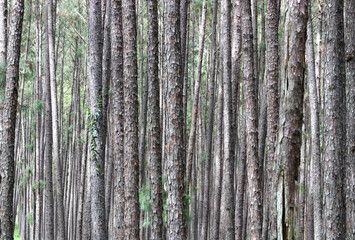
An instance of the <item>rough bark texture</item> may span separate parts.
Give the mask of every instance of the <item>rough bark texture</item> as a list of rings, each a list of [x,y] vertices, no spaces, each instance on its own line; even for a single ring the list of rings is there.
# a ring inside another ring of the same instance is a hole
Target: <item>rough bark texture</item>
[[[313,201],[312,208],[313,206],[314,234],[314,239],[318,240],[322,239],[322,211],[321,184],[321,177],[320,154],[320,143],[319,120],[319,109],[316,78],[315,71],[314,51],[313,30],[312,16],[311,5],[311,1],[308,1],[308,11],[307,34],[307,58],[308,74],[307,78],[308,82],[309,95],[311,122],[311,139],[312,143],[311,145],[312,149],[311,164],[311,172],[310,179],[311,183],[310,188]]]
[[[103,45],[102,32],[101,1],[97,0],[90,0],[88,7],[88,51],[88,76],[90,96],[88,99],[90,112],[89,125],[90,123],[89,129],[90,135],[89,146],[91,157],[89,162],[90,166],[91,203],[91,213],[92,239],[107,239],[107,228],[105,216],[105,185],[104,176],[105,140],[103,110],[103,92],[102,69],[102,49]]]
[[[139,179],[138,148],[138,101],[137,70],[137,45],[136,40],[137,36],[135,0],[124,0],[122,5],[123,21],[123,53],[124,61],[123,65],[124,73],[124,141],[124,182],[125,198],[124,225],[125,239],[138,239],[139,235],[139,206],[138,191]]]
[[[239,160],[237,173],[238,171],[237,177],[236,200],[235,224],[235,235],[236,239],[242,239],[243,232],[243,228],[244,214],[243,216],[245,200],[246,180],[246,134],[245,129],[246,125],[245,114],[245,106],[243,103],[242,117],[241,124],[240,143]]]
[[[149,105],[149,124],[150,128],[149,135],[149,165],[151,189],[151,235],[150,239],[155,240],[162,239],[163,225],[163,211],[162,188],[162,162],[161,147],[160,114],[160,102],[159,95],[160,97],[159,80],[159,66],[158,35],[158,2],[155,0],[148,0],[148,46],[147,67],[148,83],[149,87],[148,91]]]
[[[0,103],[2,102],[4,97],[5,81],[6,66],[7,50],[7,0],[0,0]]]
[[[346,168],[346,180],[345,184],[346,188],[346,239],[350,240],[355,238],[355,188],[354,190],[355,182],[355,124],[354,126],[355,118],[355,30],[355,1],[347,0],[345,1],[346,21],[345,25],[346,67],[347,89],[347,158],[345,166]]]
[[[183,91],[183,82],[181,77],[180,28],[180,1],[176,0],[164,0],[164,21],[165,53],[165,81],[167,85],[166,94],[166,146],[166,173],[167,179],[165,187],[167,196],[166,202],[167,204],[167,238],[177,240],[186,238],[184,219],[184,206],[183,202],[184,186],[183,166],[184,160],[183,135]]]
[[[124,155],[124,121],[123,117],[124,113],[124,104],[123,81],[123,43],[122,20],[122,0],[113,0],[111,9],[112,13],[111,40],[112,61],[111,64],[112,70],[111,74],[112,78],[111,80],[112,84],[112,102],[113,124],[114,133],[113,137],[114,159],[114,179],[113,190],[114,194],[113,205],[113,214],[114,218],[113,223],[114,239],[124,239],[124,177],[123,173]]]
[[[14,224],[13,211],[13,200],[15,169],[14,149],[15,141],[15,133],[18,91],[19,69],[19,65],[21,49],[21,38],[24,8],[24,0],[14,0],[12,3],[12,8],[10,13],[11,19],[9,26],[8,33],[6,76],[4,99],[0,106],[0,239],[13,239]]]
[[[301,0],[299,1],[289,1],[286,5],[286,13],[284,27],[284,39],[283,60],[281,72],[282,79],[281,86],[282,91],[281,96],[281,106],[279,124],[277,171],[278,176],[277,183],[277,239],[294,239],[295,195],[296,197],[295,182],[298,178],[298,169],[300,162],[300,154],[302,127],[303,108],[305,57],[306,30],[307,12],[307,0]]]
[[[223,108],[223,132],[224,136],[223,143],[224,152],[223,157],[224,160],[223,165],[222,197],[221,202],[221,220],[220,239],[234,239],[234,215],[235,211],[234,198],[234,166],[233,151],[234,153],[232,122],[232,108],[231,63],[231,4],[230,0],[223,0],[221,3],[221,46],[223,46],[221,50],[223,71],[223,93],[224,97]]]
[[[278,68],[279,62],[279,57],[278,53],[279,47],[278,35],[279,25],[279,10],[277,7],[277,0],[268,0],[267,5],[267,65],[266,69],[267,99],[267,158],[265,165],[267,169],[266,192],[268,193],[266,196],[265,202],[268,206],[264,218],[267,218],[266,223],[267,227],[265,228],[268,232],[263,231],[263,239],[276,239],[276,203],[275,192],[276,190],[274,182],[276,178],[275,163],[276,165],[275,152],[275,146],[277,135],[277,131],[279,112],[279,94],[278,90],[279,76]]]
[[[258,123],[257,100],[257,81],[255,75],[253,74],[255,65],[255,57],[253,60],[253,53],[255,54],[253,43],[253,35],[251,11],[250,1],[241,1],[242,15],[242,37],[243,41],[242,46],[243,50],[244,84],[245,84],[244,91],[245,114],[246,122],[246,132],[247,176],[248,186],[247,190],[248,198],[248,232],[250,239],[261,239],[262,221],[261,194],[261,182],[260,167],[258,155],[258,131],[257,127]]]
[[[325,3],[325,37],[324,82],[324,177],[324,227],[325,239],[345,239],[345,218],[344,179],[345,149],[346,145],[345,128],[345,85],[344,36],[344,17],[343,15],[344,1],[340,0],[327,0]]]

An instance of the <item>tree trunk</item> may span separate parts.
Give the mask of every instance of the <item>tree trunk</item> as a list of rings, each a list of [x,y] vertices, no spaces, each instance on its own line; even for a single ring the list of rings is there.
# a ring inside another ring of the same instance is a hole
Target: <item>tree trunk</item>
[[[0,168],[0,187],[1,191],[0,202],[0,239],[13,239],[14,224],[13,219],[13,197],[15,170],[14,152],[15,136],[16,119],[18,95],[19,66],[21,50],[21,38],[24,8],[24,0],[14,0],[12,3],[12,8],[10,14],[11,17],[8,31],[7,62],[6,69],[4,101],[0,103],[0,161],[1,159]]]
[[[345,184],[346,190],[346,239],[349,240],[355,238],[355,188],[354,190],[355,182],[355,128],[354,124],[355,120],[355,113],[354,109],[355,105],[355,33],[354,29],[355,25],[355,1],[347,0],[345,4],[346,17],[345,30],[346,61],[347,93],[347,147],[346,170],[346,180]]]
[[[248,192],[247,190],[248,198],[248,224],[247,226],[250,239],[261,239],[262,221],[261,194],[261,186],[260,182],[261,180],[259,159],[258,156],[258,131],[257,127],[258,123],[257,119],[258,114],[257,109],[257,85],[258,83],[257,79],[253,73],[255,65],[255,57],[253,60],[253,51],[255,55],[253,43],[253,36],[252,19],[250,2],[243,0],[241,4],[242,14],[243,64],[244,69],[243,71],[245,80],[244,95],[246,126],[246,138],[247,172]]]
[[[298,170],[300,162],[300,154],[302,127],[304,85],[305,57],[306,28],[307,12],[307,0],[302,0],[298,2],[290,2],[285,6],[288,10],[285,17],[284,32],[284,41],[285,47],[283,53],[283,60],[281,72],[282,79],[281,86],[282,91],[281,98],[281,107],[279,124],[278,155],[277,172],[278,176],[277,183],[277,239],[294,239],[295,198],[296,194],[295,186],[295,182],[298,178]]]
[[[201,240],[207,240],[208,236],[209,218],[211,213],[210,208],[210,186],[210,182],[212,179],[211,165],[212,155],[212,147],[214,119],[215,97],[215,91],[216,53],[216,29],[217,21],[218,1],[214,0],[213,9],[212,29],[211,44],[211,57],[210,74],[209,97],[208,119],[206,151],[205,170],[204,189],[203,210],[201,230]]]
[[[201,75],[204,50],[205,31],[206,17],[206,12],[207,10],[205,1],[203,1],[202,14],[200,25],[199,34],[199,48],[198,52],[197,71],[197,78],[195,81],[193,98],[192,102],[191,125],[189,137],[187,156],[187,184],[190,185],[191,181],[191,177],[192,161],[195,148],[196,138],[196,132],[197,118],[199,111],[199,104],[201,84]],[[188,190],[188,185],[187,188]]]
[[[107,239],[107,227],[105,215],[105,183],[104,179],[105,159],[105,143],[104,112],[104,95],[102,70],[102,45],[103,47],[102,30],[101,1],[97,0],[90,0],[88,7],[88,50],[88,79],[90,95],[88,99],[90,112],[89,123],[89,132],[90,138],[89,147],[91,156],[89,162],[90,168],[91,201],[91,215],[92,237],[94,239]]]
[[[6,83],[5,75],[6,73],[7,43],[7,0],[0,0],[0,104],[3,100],[4,96],[5,83]]]
[[[344,150],[346,146],[345,129],[345,124],[344,120],[346,116],[345,111],[346,104],[345,101],[345,88],[346,82],[345,78],[344,45],[344,17],[343,13],[344,7],[344,1],[340,0],[327,0],[325,3],[325,51],[324,96],[324,149],[324,227],[325,239],[345,239],[346,228],[345,227],[345,212],[344,185],[343,185],[345,157],[346,152]]]
[[[139,175],[138,148],[138,104],[137,67],[137,54],[136,41],[137,33],[135,0],[128,0],[123,2],[122,8],[123,18],[123,55],[124,59],[123,63],[124,75],[124,134],[124,178],[125,200],[124,223],[125,239],[135,239],[139,238],[139,201],[138,197]]]
[[[222,69],[221,62],[221,57],[219,57],[218,63],[219,67],[217,67],[219,73],[217,77],[218,88],[217,92],[218,92],[217,108],[216,117],[216,125],[215,152],[214,163],[215,167],[214,174],[213,196],[214,200],[213,209],[213,217],[212,226],[211,239],[215,239],[215,240],[219,239],[220,227],[220,207],[221,201],[222,183],[223,173],[222,175],[223,159],[223,86],[221,70]]]
[[[113,227],[113,235],[115,239],[124,239],[124,178],[123,172],[124,156],[124,121],[123,117],[124,112],[123,79],[123,43],[122,20],[122,0],[113,0],[112,5],[111,47],[112,55],[112,64],[111,62],[112,70],[112,90],[113,94],[112,99],[113,126],[114,132],[113,137],[114,159],[114,205],[113,214],[114,218]]]
[[[160,103],[159,74],[158,29],[158,2],[154,0],[149,0],[147,4],[148,6],[148,43],[147,70],[149,88],[148,85],[149,99],[149,124],[150,128],[149,135],[149,166],[151,190],[151,240],[157,240],[162,239],[163,223],[163,210],[162,187],[162,157],[161,152],[160,109],[159,107]]]
[[[223,167],[222,198],[221,203],[221,222],[220,239],[234,239],[234,208],[235,210],[234,201],[234,163],[233,154],[234,150],[232,128],[232,108],[231,103],[232,100],[231,83],[231,19],[230,15],[231,11],[231,4],[230,0],[223,0],[221,3],[221,43],[223,47],[221,51],[223,62],[223,93],[224,97],[223,108],[223,131],[224,135],[223,144],[224,149],[223,160],[224,158]]]
[[[322,213],[321,182],[320,150],[319,118],[319,109],[317,89],[317,85],[315,73],[314,49],[313,34],[312,13],[311,6],[311,1],[308,1],[308,11],[307,34],[307,45],[306,49],[307,51],[308,79],[309,99],[310,103],[311,127],[311,139],[312,143],[311,145],[312,149],[311,164],[311,174],[310,178],[311,183],[310,188],[313,201],[312,208],[313,206],[314,234],[314,239],[317,240],[323,239],[322,236]]]
[[[177,240],[186,238],[184,218],[184,206],[183,202],[184,186],[183,166],[184,160],[183,135],[183,104],[182,100],[183,82],[181,76],[181,65],[180,22],[180,1],[164,0],[164,16],[165,54],[166,58],[165,63],[165,80],[167,85],[166,94],[166,144],[164,147],[166,148],[166,174],[167,178],[165,187],[167,196],[166,200],[167,218],[167,238]]]

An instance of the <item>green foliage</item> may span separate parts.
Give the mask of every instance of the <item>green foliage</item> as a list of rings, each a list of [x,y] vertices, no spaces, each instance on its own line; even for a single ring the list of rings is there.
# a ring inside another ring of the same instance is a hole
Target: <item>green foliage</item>
[[[19,234],[18,224],[16,221],[14,232],[14,240],[21,240],[21,238]]]
[[[33,150],[33,144],[27,144],[24,146],[32,152]]]
[[[143,185],[140,190],[139,193],[139,197],[140,209],[144,212],[144,216],[143,227],[148,227],[150,223],[150,217],[151,219],[150,212],[151,201],[150,199],[151,189],[150,182],[147,182],[147,184]]]
[[[31,213],[27,213],[26,216],[26,218],[30,225],[31,223],[32,225],[32,221],[33,222]]]

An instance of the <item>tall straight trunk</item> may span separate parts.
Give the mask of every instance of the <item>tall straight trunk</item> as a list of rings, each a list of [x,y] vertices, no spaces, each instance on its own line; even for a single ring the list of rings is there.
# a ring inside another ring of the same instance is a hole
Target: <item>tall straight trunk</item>
[[[188,146],[187,157],[187,184],[191,184],[191,176],[192,162],[195,146],[196,134],[197,118],[199,111],[199,104],[201,84],[201,75],[203,58],[204,50],[205,30],[206,18],[206,12],[207,10],[205,1],[203,1],[202,14],[200,25],[199,34],[199,45],[197,65],[197,78],[194,84],[194,91],[192,103],[191,124]]]
[[[114,132],[113,138],[114,158],[114,198],[113,207],[114,205],[113,214],[114,218],[113,225],[113,235],[115,239],[124,239],[124,182],[123,169],[124,160],[123,162],[124,154],[124,127],[123,116],[124,112],[123,79],[123,43],[122,20],[122,0],[113,0],[112,5],[111,47],[112,55],[112,64],[111,62],[112,70],[112,90],[113,94],[112,99],[113,126]]]
[[[89,161],[90,168],[91,200],[91,213],[92,239],[107,239],[107,227],[105,215],[105,183],[104,179],[105,159],[105,132],[104,113],[104,95],[102,69],[103,50],[101,6],[101,1],[97,0],[90,0],[88,7],[88,71],[88,79],[90,96],[88,99],[90,112],[89,121],[90,142],[89,144],[91,157]]]
[[[355,120],[355,113],[354,109],[355,103],[355,37],[355,1],[346,0],[345,9],[346,18],[345,29],[346,62],[347,94],[347,147],[346,170],[346,180],[345,184],[346,188],[346,239],[349,240],[355,237],[355,188],[354,190],[355,182],[355,128],[354,124]]]
[[[252,37],[253,47],[253,52],[254,72],[254,76],[256,80],[256,93],[257,99],[258,101],[259,91],[259,70],[258,51],[258,1],[260,0],[250,0],[251,10],[251,17],[252,27],[251,25],[253,39]],[[256,103],[259,104],[259,102]],[[257,107],[259,106],[258,104]],[[258,120],[258,115],[257,118]]]
[[[150,125],[149,134],[149,166],[151,190],[151,240],[157,240],[162,239],[163,225],[163,210],[162,187],[162,165],[160,119],[160,102],[159,95],[160,97],[159,80],[159,60],[158,41],[159,43],[158,34],[158,2],[154,0],[150,0],[147,2],[148,8],[148,47],[147,66],[149,101],[149,127]]]
[[[295,215],[295,197],[296,195],[295,182],[298,178],[298,170],[300,162],[300,153],[302,130],[303,107],[305,58],[306,29],[307,13],[307,0],[302,0],[297,3],[293,1],[287,3],[288,12],[286,12],[284,28],[284,40],[285,47],[283,50],[283,58],[281,76],[282,76],[281,89],[283,89],[281,96],[281,106],[279,126],[278,159],[278,164],[277,169],[278,173],[277,185],[277,227],[278,239],[294,239],[295,227],[294,221]]]
[[[181,18],[180,23],[181,43],[180,41],[181,47],[181,69],[182,73],[181,76],[183,83],[183,118],[184,118],[183,131],[184,139],[183,137],[184,144],[183,142],[185,148],[186,147],[187,141],[186,125],[187,117],[187,107],[188,97],[187,93],[188,79],[188,69],[189,41],[189,18],[190,14],[189,12],[190,0],[182,0],[180,3],[180,16]],[[184,168],[184,177],[186,173]],[[184,154],[186,155],[186,153],[184,150]]]
[[[265,220],[262,222],[267,226],[263,226],[263,240],[270,239],[276,239],[276,198],[276,187],[274,183],[276,179],[276,173],[275,168],[276,164],[275,151],[275,145],[277,137],[277,132],[279,112],[279,69],[278,70],[279,62],[279,54],[278,56],[279,46],[278,34],[279,26],[279,10],[277,4],[278,0],[268,0],[267,5],[267,53],[266,80],[267,114],[267,157],[265,165],[267,173],[267,178],[265,182],[265,191],[266,193],[264,201],[266,208],[264,216]]]
[[[311,126],[311,138],[312,143],[311,145],[312,149],[311,164],[312,164],[311,169],[310,189],[313,200],[313,205],[314,235],[314,239],[318,240],[322,239],[322,207],[321,188],[320,184],[321,180],[320,151],[320,145],[319,122],[319,109],[316,78],[315,71],[314,51],[313,30],[312,18],[311,1],[308,1],[308,11],[307,34],[307,45],[306,50],[307,50],[308,80],[309,98],[310,104]]]
[[[234,152],[232,122],[232,111],[231,72],[231,16],[230,18],[231,10],[231,4],[230,0],[223,0],[221,3],[221,43],[223,47],[221,51],[223,62],[223,93],[224,97],[223,110],[223,129],[224,137],[223,142],[224,152],[223,157],[224,161],[223,166],[222,198],[221,203],[221,223],[220,238],[225,239],[234,239],[234,208],[235,210],[234,201],[234,158],[233,160]]]
[[[63,195],[62,174],[62,170],[60,161],[59,150],[59,135],[57,109],[57,88],[56,84],[55,61],[54,37],[55,32],[54,28],[55,24],[54,18],[53,2],[49,0],[46,1],[46,6],[48,26],[48,32],[49,54],[49,62],[51,93],[52,122],[53,146],[52,150],[53,154],[54,167],[56,186],[56,196],[57,216],[57,220],[56,224],[57,228],[57,238],[62,239],[66,238],[65,230],[64,217]]]
[[[125,200],[124,223],[125,239],[137,239],[139,236],[139,204],[138,193],[139,177],[138,146],[138,102],[137,71],[137,45],[136,41],[137,33],[136,23],[135,0],[127,0],[123,2],[122,8],[123,18],[123,49],[124,89],[124,150],[124,178]]]
[[[223,173],[222,175],[223,165],[223,84],[223,80],[221,72],[222,67],[221,60],[218,60],[218,64],[216,64],[221,66],[217,67],[219,74],[217,77],[218,87],[218,98],[217,102],[216,123],[215,154],[214,161],[215,169],[213,191],[214,204],[213,205],[213,217],[212,226],[211,239],[215,239],[215,240],[219,239],[220,227],[220,209],[221,201],[222,183]]]
[[[233,115],[233,125],[235,137],[235,155],[237,155],[239,145],[238,134],[239,119],[240,91],[240,85],[241,81],[240,77],[241,69],[241,44],[242,40],[241,25],[241,17],[240,0],[236,0],[231,4],[233,4],[233,8],[232,12],[233,16],[232,29],[232,83]],[[235,169],[237,167],[235,164]],[[236,177],[235,180],[236,182]]]
[[[323,4],[324,0],[317,2],[317,10],[316,12],[317,16],[316,37],[316,43],[315,64],[315,71],[317,87],[317,91],[318,103],[320,105],[322,103],[320,93],[322,86],[321,87],[322,75],[322,66],[323,60],[322,56],[323,52],[323,45],[322,47],[323,39],[322,40],[323,32],[323,23],[324,9]]]
[[[345,239],[346,228],[345,223],[346,213],[345,209],[344,188],[344,169],[346,149],[345,124],[344,120],[346,116],[345,89],[346,82],[345,77],[345,61],[344,57],[345,53],[344,44],[344,11],[344,0],[327,0],[325,3],[325,30],[324,89],[324,149],[324,220],[323,224],[324,228],[325,239]]]
[[[45,137],[46,141],[44,157],[45,177],[45,221],[46,221],[44,234],[46,239],[54,239],[54,204],[53,193],[52,160],[52,149],[53,145],[52,120],[51,94],[50,79],[49,59],[48,20],[48,13],[46,10],[45,33],[45,69],[44,67],[45,74],[45,78],[44,97],[46,102],[45,111]]]
[[[7,60],[6,71],[5,93],[3,102],[0,103],[0,161],[0,176],[1,174],[0,185],[1,192],[0,201],[0,239],[13,239],[14,224],[13,219],[13,197],[15,170],[14,152],[16,119],[18,94],[19,66],[21,50],[21,38],[24,9],[24,0],[14,0],[12,3],[10,15],[10,22],[8,32]]]
[[[143,15],[143,10],[144,8],[142,0],[140,0],[140,22],[140,48],[139,75],[140,87],[139,122],[140,126],[139,133],[139,187],[141,188],[145,181],[144,171],[145,169],[146,141],[147,117],[147,107],[148,91],[147,78],[143,75],[144,63],[144,53],[143,55],[144,47]],[[143,236],[143,228],[142,223],[143,225],[144,216],[143,211],[141,211],[140,230],[140,238],[144,237]]]
[[[243,41],[242,45],[243,49],[244,84],[245,84],[244,91],[245,114],[246,122],[246,132],[247,178],[248,186],[247,190],[248,200],[248,224],[247,226],[250,239],[261,239],[262,221],[261,194],[261,182],[260,167],[258,155],[258,132],[257,125],[258,123],[257,118],[258,114],[257,109],[257,86],[258,82],[253,74],[255,65],[255,60],[253,57],[254,46],[253,45],[253,37],[252,18],[250,2],[246,1],[241,1],[242,17],[242,37]]]
[[[245,105],[245,101],[243,101],[242,109],[241,130],[240,135],[239,156],[239,161],[237,171],[237,178],[236,199],[235,222],[235,235],[236,239],[242,239],[243,233],[243,227],[248,224],[244,220],[244,212],[246,183],[246,158],[247,160],[246,151],[246,132]],[[243,89],[245,86],[243,83]]]
[[[102,71],[102,103],[103,119],[102,119],[104,127],[104,134],[103,141],[106,143],[108,136],[106,136],[107,126],[108,118],[107,120],[108,111],[109,95],[111,75],[111,1],[107,0],[106,5],[106,13],[104,25],[104,30],[103,55],[102,66],[103,64]],[[107,170],[105,174],[105,210],[106,222],[108,222],[111,199],[110,200],[111,195],[110,190],[111,190],[112,174],[110,174],[112,171],[112,166],[113,164],[111,160],[113,158],[109,157],[105,159],[105,167]],[[107,151],[105,146],[104,154]]]
[[[6,65],[7,51],[7,0],[0,0],[0,103],[1,103],[4,97],[5,81]]]
[[[203,240],[207,240],[208,236],[208,227],[209,219],[211,214],[210,207],[210,182],[212,179],[211,165],[212,155],[212,148],[213,132],[214,120],[215,98],[215,92],[216,54],[216,31],[218,8],[218,0],[214,0],[213,9],[212,27],[211,46],[211,50],[210,54],[211,58],[210,70],[209,97],[208,118],[206,148],[205,171],[204,186],[203,209],[202,213],[201,238]]]
[[[180,18],[180,1],[176,0],[164,0],[164,24],[165,46],[165,81],[167,85],[166,92],[166,142],[164,147],[166,148],[166,174],[167,178],[166,182],[167,226],[167,239],[172,239],[177,240],[186,238],[186,233],[184,219],[184,205],[183,201],[184,187],[184,178],[183,173],[184,163],[183,128],[183,103],[182,99],[183,83],[181,76],[181,69]]]

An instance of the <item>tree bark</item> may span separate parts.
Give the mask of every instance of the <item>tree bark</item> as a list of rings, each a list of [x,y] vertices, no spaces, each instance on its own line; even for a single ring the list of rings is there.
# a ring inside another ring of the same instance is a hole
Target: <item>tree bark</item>
[[[355,30],[354,32],[355,24],[355,1],[345,0],[345,14],[346,18],[345,27],[346,66],[347,90],[347,145],[346,172],[346,180],[345,184],[346,190],[346,239],[349,240],[355,238],[355,188],[354,190],[355,182],[355,128],[354,124],[355,120],[355,109],[354,111],[355,104]]]
[[[167,178],[165,187],[167,196],[166,200],[167,220],[167,239],[171,239],[177,240],[186,238],[184,218],[184,206],[183,202],[184,186],[183,166],[184,160],[183,133],[183,103],[182,99],[183,83],[181,76],[181,69],[180,18],[180,1],[176,0],[164,0],[164,24],[165,46],[165,80],[167,85],[166,94],[166,146],[166,174]]]
[[[308,78],[309,99],[310,103],[311,127],[311,139],[312,143],[311,145],[312,149],[311,164],[311,174],[310,178],[311,183],[310,188],[313,201],[312,208],[313,206],[314,234],[314,239],[317,240],[323,239],[322,236],[322,207],[321,178],[320,151],[320,144],[319,121],[319,109],[316,78],[315,71],[314,51],[313,30],[311,3],[311,1],[308,1],[308,11],[307,34],[307,44],[306,48],[307,52]]]
[[[295,182],[298,178],[298,170],[300,162],[300,153],[302,129],[303,108],[304,82],[305,60],[306,27],[307,15],[307,1],[302,0],[297,3],[293,1],[289,2],[286,6],[286,12],[284,28],[284,42],[283,59],[281,73],[282,78],[281,87],[283,91],[281,95],[281,105],[279,125],[279,132],[277,156],[277,172],[278,176],[277,183],[277,239],[294,239],[295,198],[296,194],[295,186]]]
[[[160,97],[159,80],[159,66],[158,35],[158,2],[154,0],[148,0],[148,48],[147,65],[148,73],[147,71],[149,88],[148,90],[149,94],[149,124],[150,128],[149,135],[149,165],[151,189],[151,239],[156,240],[162,239],[163,225],[163,210],[162,187],[162,162],[161,147],[160,114],[160,107],[159,109],[160,102],[159,95]]]
[[[7,0],[0,0],[0,103],[3,101],[6,78],[6,70],[7,50]]]
[[[19,66],[21,51],[21,44],[22,28],[24,9],[24,0],[14,0],[12,3],[10,15],[10,22],[8,32],[8,37],[6,75],[4,99],[0,106],[0,173],[0,187],[1,191],[0,198],[0,239],[13,239],[14,224],[13,219],[13,197],[15,170],[14,149],[17,106],[19,71]]]
[[[124,59],[123,63],[124,75],[124,134],[124,178],[125,200],[124,223],[125,239],[139,239],[139,201],[138,197],[139,175],[138,148],[138,101],[137,70],[137,45],[136,40],[137,36],[135,0],[125,0],[122,5],[123,21],[123,55]]]
[[[113,214],[114,218],[113,227],[114,234],[113,235],[115,239],[124,239],[124,178],[123,172],[124,156],[124,106],[123,83],[123,43],[122,20],[122,0],[113,0],[112,5],[111,47],[112,55],[112,74],[111,72],[112,80],[112,90],[113,94],[112,99],[113,126],[114,132],[113,138],[114,158],[114,200],[113,207],[114,205]]]
[[[246,138],[247,170],[248,192],[247,190],[248,198],[248,224],[247,226],[250,239],[261,239],[262,221],[261,194],[261,182],[260,167],[258,155],[258,131],[257,127],[258,123],[257,100],[257,86],[258,82],[256,76],[254,75],[255,59],[252,58],[255,54],[253,43],[253,37],[252,18],[250,2],[246,1],[241,1],[242,17],[242,37],[243,41],[242,45],[243,49],[243,64],[244,70],[243,70],[245,82],[244,94],[246,125]]]
[[[278,67],[279,63],[279,54],[278,56],[279,46],[278,34],[279,26],[279,10],[277,4],[278,0],[268,0],[267,5],[267,56],[268,60],[266,70],[266,79],[267,89],[266,88],[267,101],[267,157],[265,165],[267,169],[266,192],[268,193],[264,201],[267,206],[264,216],[266,219],[265,224],[268,225],[262,228],[268,232],[263,231],[263,239],[276,239],[276,193],[276,185],[275,187],[276,173],[275,168],[276,164],[275,145],[277,137],[277,131],[279,112],[279,71]]]
[[[234,158],[233,160],[234,153],[232,120],[232,111],[231,72],[231,4],[230,0],[223,0],[221,3],[221,43],[223,47],[221,51],[223,62],[223,93],[224,97],[223,108],[223,135],[224,133],[223,145],[224,149],[223,160],[224,158],[223,167],[222,198],[221,203],[221,222],[220,239],[234,239],[234,215],[235,211],[234,200]]]
[[[105,215],[105,183],[104,179],[105,159],[105,138],[104,119],[103,115],[105,114],[103,106],[104,102],[103,98],[104,94],[102,70],[103,48],[101,5],[101,1],[97,0],[90,0],[88,7],[88,63],[88,79],[90,95],[88,99],[90,112],[89,121],[89,147],[91,156],[89,162],[90,168],[91,201],[91,216],[92,238],[95,239],[107,239],[107,227]]]
[[[325,239],[345,239],[345,217],[346,213],[345,209],[344,188],[343,184],[345,157],[346,152],[344,150],[346,146],[345,139],[345,125],[344,121],[345,117],[345,86],[346,82],[345,78],[344,45],[344,17],[343,13],[344,7],[344,1],[340,0],[326,0],[325,5],[325,37],[324,96],[324,186],[324,227]]]
[[[214,0],[213,9],[212,25],[211,48],[210,57],[211,55],[210,73],[209,96],[208,118],[206,150],[205,171],[204,185],[203,210],[201,230],[201,240],[207,240],[208,236],[209,218],[211,213],[210,208],[210,182],[212,179],[211,165],[212,153],[212,147],[213,133],[214,119],[215,97],[215,91],[216,53],[216,32],[217,18],[218,4],[218,0]]]
[[[221,202],[222,182],[223,176],[222,172],[223,166],[223,80],[221,72],[222,68],[221,59],[223,57],[219,57],[218,63],[219,67],[217,67],[219,73],[217,77],[218,89],[218,94],[216,118],[216,123],[215,154],[214,161],[215,169],[213,191],[214,204],[213,205],[213,217],[212,226],[211,239],[215,239],[215,240],[219,239],[220,229],[220,208]]]

